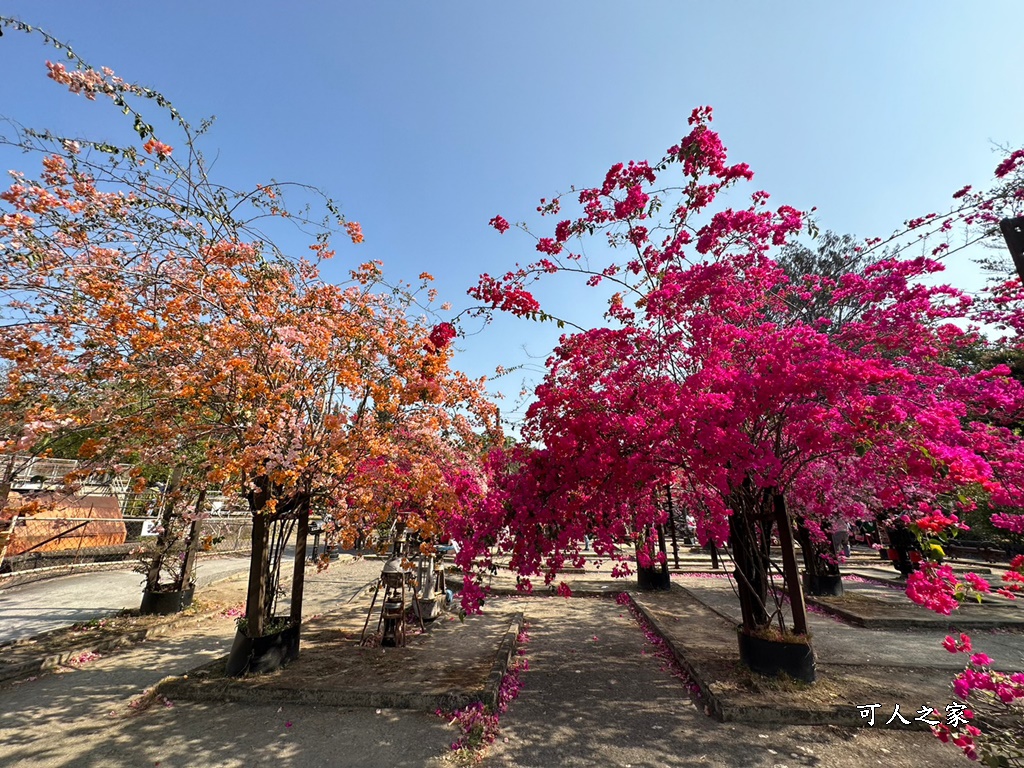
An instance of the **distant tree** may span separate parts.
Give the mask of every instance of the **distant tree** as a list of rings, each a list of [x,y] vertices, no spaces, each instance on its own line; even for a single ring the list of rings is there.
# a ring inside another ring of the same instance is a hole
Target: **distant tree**
[[[801,321],[811,324],[821,318],[830,320],[829,328],[833,331],[861,315],[863,308],[854,295],[835,301],[834,293],[842,288],[844,275],[862,275],[866,267],[882,259],[885,254],[873,251],[866,254],[860,241],[850,234],[840,235],[828,229],[815,239],[813,249],[802,243],[788,243],[781,248],[777,261],[779,266],[798,289],[786,297],[790,311],[797,312]]]

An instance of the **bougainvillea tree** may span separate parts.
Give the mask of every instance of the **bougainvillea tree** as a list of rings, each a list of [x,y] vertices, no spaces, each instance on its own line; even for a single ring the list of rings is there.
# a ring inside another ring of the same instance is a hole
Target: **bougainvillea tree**
[[[429,274],[421,274],[419,287],[386,284],[379,262],[352,265],[343,283],[326,282],[319,269],[333,255],[331,236],[339,232],[356,245],[364,239],[359,225],[344,218],[333,202],[305,186],[293,185],[290,192],[308,192],[326,213],[322,221],[287,209],[282,183],[236,193],[212,182],[196,145],[197,135],[161,94],[90,67],[48,35],[76,67],[48,64],[50,78],[91,99],[108,98],[131,118],[140,145],[118,146],[27,131],[7,142],[42,154],[43,173],[31,179],[18,175],[3,197],[8,207],[2,217],[4,317],[5,397],[26,405],[9,426],[6,450],[41,445],[40,437],[78,428],[90,434],[77,450],[83,459],[190,467],[198,481],[247,498],[253,515],[253,556],[245,623],[249,636],[260,636],[274,617],[281,552],[290,528],[298,530],[290,621],[300,620],[305,528],[311,506],[339,498],[359,498],[390,479],[387,474],[362,471],[372,466],[417,466],[426,433],[467,445],[494,425],[493,408],[482,398],[482,385],[451,369],[451,325],[431,325],[423,315],[418,297],[433,301]],[[179,146],[157,140],[139,111],[146,105],[169,111]],[[305,256],[288,256],[270,235],[293,222]],[[388,513],[382,505],[363,505],[365,525]],[[21,22],[0,19],[14,30],[33,31]]]
[[[523,431],[534,447],[513,459],[490,517],[475,530],[481,545],[497,542],[526,576],[543,573],[550,582],[568,558],[578,557],[578,538],[589,532],[598,551],[609,555],[624,538],[638,541],[641,563],[657,556],[644,533],[663,519],[655,494],[668,482],[682,489],[702,542],[728,543],[736,560],[736,584],[747,631],[762,632],[783,615],[770,583],[775,569],[769,558],[771,535],[788,536],[792,510],[814,523],[839,514],[855,519],[874,509],[900,509],[922,518],[938,504],[967,491],[1020,499],[1018,438],[999,422],[1024,407],[1024,393],[1005,367],[971,372],[953,365],[958,346],[977,343],[978,334],[948,321],[966,314],[971,300],[949,286],[926,286],[919,281],[942,270],[931,256],[880,259],[859,273],[791,277],[770,256],[806,226],[806,215],[786,205],[770,207],[768,193],[755,190],[741,209],[722,205],[723,193],[753,177],[746,164],[729,164],[721,140],[710,127],[711,111],[694,110],[690,132],[656,164],[633,162],[612,166],[601,185],[576,192],[581,212],[558,222],[551,236],[536,238],[540,259],[497,278],[485,274],[471,292],[489,312],[497,308],[525,317],[548,317],[528,288],[532,281],[557,272],[583,275],[590,285],[612,284],[606,326],[561,337]],[[802,310],[817,292],[835,303],[859,308],[854,317],[834,327],[828,312],[811,319]],[[793,567],[786,568],[796,630],[805,629]],[[564,199],[542,200],[541,213],[559,217]],[[497,216],[491,223],[501,232],[510,225]]]
[[[968,758],[993,766],[1024,766],[1024,672],[996,669],[992,659],[980,649],[974,649],[970,636],[962,634],[946,637],[943,645],[950,653],[964,653],[970,658],[964,670],[952,682],[954,694],[966,707],[963,718],[940,720],[932,729],[938,738],[959,748]],[[908,231],[896,233],[889,242],[903,245],[908,238],[925,241],[935,254],[950,250],[949,231],[962,231],[961,242],[971,243],[989,241],[1001,246],[998,224],[1019,222],[1024,210],[1024,150],[1009,151],[995,169],[996,184],[990,189],[979,193],[966,186],[953,195],[958,204],[946,215],[931,214],[908,222]],[[907,594],[914,602],[944,615],[951,615],[965,600],[1016,599],[1024,589],[1024,554],[1015,556],[997,580],[974,573],[958,573],[935,557],[941,546],[958,527],[965,527],[954,514],[935,509],[931,514],[914,519],[911,526],[930,556],[919,570],[907,576]],[[1002,355],[1019,355],[1024,334],[1024,294],[1019,265],[1015,271],[1007,260],[989,257],[982,262],[994,276],[978,305],[976,316],[1000,335],[991,344]],[[1020,455],[1009,448],[1006,432],[1019,433],[1019,421],[1012,420],[1012,415],[996,410],[987,421],[1005,426],[986,447],[986,455],[997,468],[1002,484],[1019,482]],[[992,527],[1013,536],[1024,534],[1024,519],[1019,498],[1002,493],[1000,487],[971,499],[989,511]]]

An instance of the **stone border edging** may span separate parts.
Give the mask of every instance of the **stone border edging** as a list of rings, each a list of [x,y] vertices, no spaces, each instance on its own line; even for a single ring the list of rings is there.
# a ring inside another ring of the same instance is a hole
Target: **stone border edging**
[[[952,628],[971,631],[1005,629],[1018,629],[1022,626],[1020,620],[1004,618],[967,618],[951,615],[938,619],[931,617],[890,617],[878,618],[865,616],[842,607],[830,604],[813,596],[804,596],[807,603],[851,625],[866,629],[900,629],[904,630]]]
[[[77,563],[58,565],[13,572],[0,575],[0,591],[6,589],[33,583],[43,580],[82,573],[95,573],[109,571],[124,570],[135,561],[131,560],[117,560],[115,561]]]
[[[103,640],[91,642],[84,638],[82,643],[59,653],[47,655],[16,664],[7,664],[2,661],[2,652],[6,649],[13,648],[36,641],[44,641],[48,636],[66,631],[69,627],[63,627],[26,638],[21,638],[0,644],[0,684],[26,676],[50,670],[65,663],[74,657],[87,653],[105,653],[171,634],[179,627],[197,619],[202,619],[218,615],[222,608],[194,612],[186,617],[179,613],[162,618],[155,615],[152,626],[143,629],[129,630]],[[203,586],[207,587],[232,579],[236,574],[230,574],[214,579]]]
[[[525,620],[523,612],[516,612],[497,650],[492,667],[485,684],[482,700],[484,704],[494,710],[497,705],[500,686],[518,646],[518,638],[522,631]]]
[[[81,573],[96,573],[108,571],[127,570],[138,561],[132,557],[120,560],[83,562],[41,567],[26,570],[0,574],[0,592],[6,589],[49,579]],[[200,553],[200,560],[218,559],[222,557],[236,557],[249,551],[245,549],[237,549],[204,553]]]

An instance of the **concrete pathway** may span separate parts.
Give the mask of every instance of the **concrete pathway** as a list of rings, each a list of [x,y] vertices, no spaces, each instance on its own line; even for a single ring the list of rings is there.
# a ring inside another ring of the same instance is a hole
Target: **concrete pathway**
[[[122,570],[72,574],[0,589],[0,643],[33,636],[54,629],[110,615],[126,608],[138,608],[141,600],[142,575],[128,569]],[[200,559],[197,569],[197,585],[201,587],[219,579],[248,570],[249,558],[222,558]]]
[[[159,701],[140,713],[129,704],[167,675],[178,675],[226,654],[234,633],[234,619],[217,615],[189,632],[156,640],[64,670],[0,687],[0,767],[5,768],[98,768],[243,766],[251,768],[258,766],[423,766],[442,753],[454,736],[442,718],[416,712],[281,705],[174,703],[170,707]],[[306,610],[310,615],[348,604],[380,573],[380,561],[335,562],[327,572],[307,575]],[[239,601],[245,585],[237,584]]]

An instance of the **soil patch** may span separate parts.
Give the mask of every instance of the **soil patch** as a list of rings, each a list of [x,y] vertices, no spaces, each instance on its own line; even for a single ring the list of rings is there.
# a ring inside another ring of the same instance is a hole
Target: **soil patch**
[[[405,647],[359,646],[359,641],[367,609],[364,604],[321,615],[303,624],[299,658],[282,669],[266,674],[229,678],[225,676],[226,657],[189,671],[187,675],[162,681],[159,691],[170,698],[205,701],[288,702],[347,707],[384,707],[427,710],[460,708],[474,701],[493,701],[523,623],[523,614],[510,611],[490,611],[461,620],[449,613],[428,624],[426,632],[409,626]],[[371,617],[369,635],[375,626]]]

